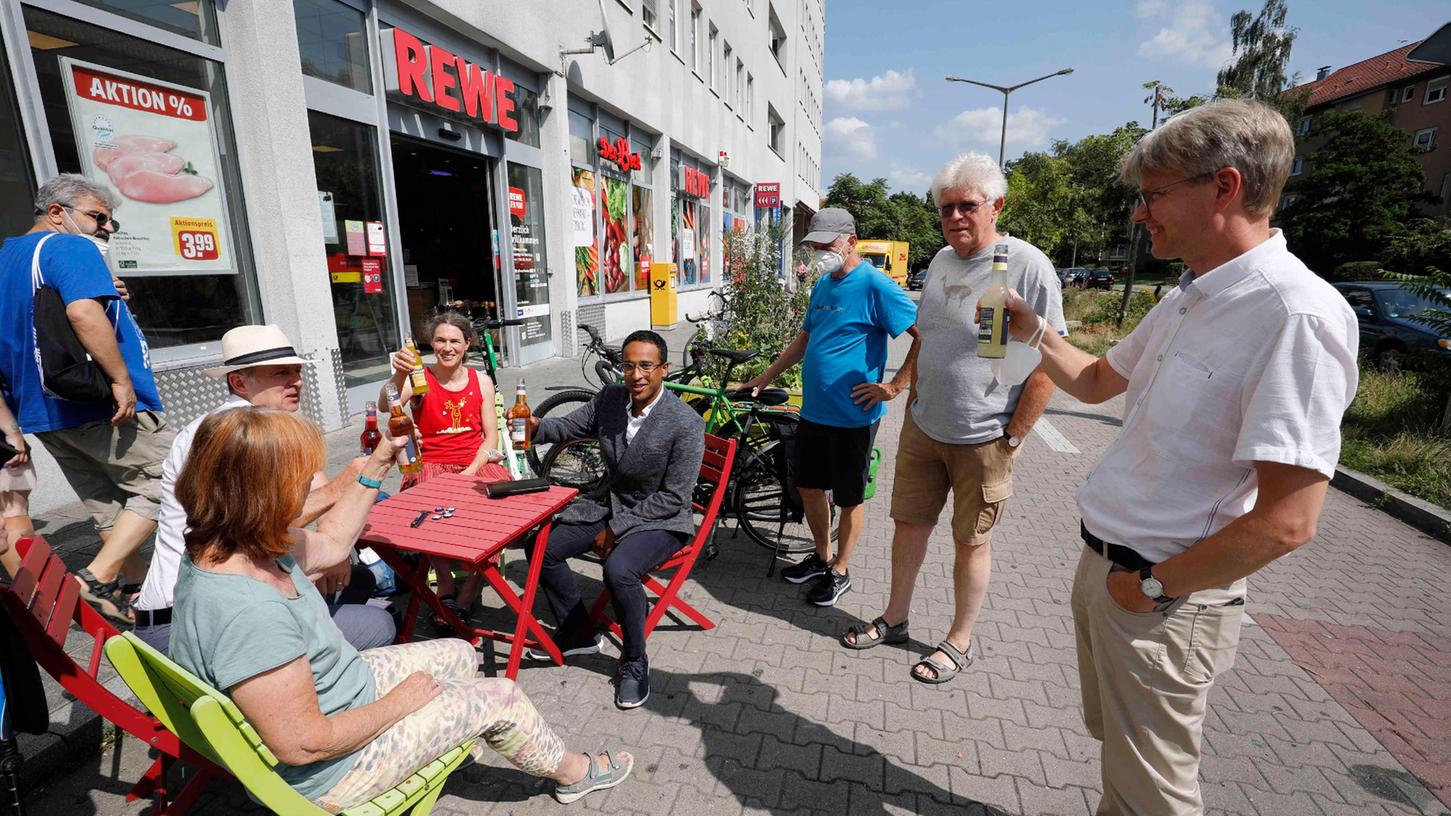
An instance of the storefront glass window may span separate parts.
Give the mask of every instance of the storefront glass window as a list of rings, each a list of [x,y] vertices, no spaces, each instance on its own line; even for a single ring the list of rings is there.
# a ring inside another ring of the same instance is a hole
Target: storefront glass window
[[[8,59],[0,42],[0,231],[0,235],[9,236],[27,231],[33,223],[32,200],[36,187],[31,170],[31,164],[23,135],[22,124],[12,84]]]
[[[605,175],[600,186],[600,207],[601,217],[600,255],[605,293],[612,294],[629,290],[631,277],[629,273],[632,266],[631,238],[629,228],[630,203],[629,184],[621,178]]]
[[[375,231],[384,228],[379,176],[376,128],[309,110],[308,115],[316,176],[324,215],[324,241],[340,350],[349,386],[372,382],[388,375],[388,355],[400,346],[387,255],[369,254],[367,231],[373,223]],[[377,273],[377,279],[365,279],[365,273]]]
[[[538,103],[538,93],[517,84],[513,93],[516,106],[514,115],[518,123],[518,131],[505,131],[506,138],[534,147],[540,147],[540,127]]]
[[[571,160],[578,164],[593,165],[595,153],[593,134],[593,124],[589,117],[571,109],[568,114],[569,122],[569,144]]]
[[[508,169],[515,289],[517,313],[524,316],[525,324],[521,329],[521,341],[525,344],[549,341],[551,334],[551,323],[549,313],[549,285],[547,269],[542,173],[539,169],[510,163]]]
[[[598,276],[599,262],[597,244],[595,238],[596,225],[594,172],[588,168],[574,167],[572,171],[571,214],[577,285],[577,293],[581,298],[600,294]],[[571,125],[575,115],[571,113]]]
[[[705,284],[710,282],[712,275],[710,259],[710,254],[712,245],[711,234],[714,230],[710,207],[703,201],[699,203],[697,225],[696,250],[698,261],[698,283]]]
[[[632,191],[633,197],[635,289],[642,292],[649,291],[650,266],[653,261],[653,224],[652,189],[645,187],[635,186]]]
[[[216,23],[215,0],[189,0],[183,3],[172,0],[78,0],[83,4],[101,9],[211,44],[219,44]]]
[[[299,48],[303,73],[365,93],[371,93],[372,87],[365,14],[336,0],[293,0]]]
[[[250,273],[253,266],[246,238],[245,208],[232,131],[223,65],[31,7],[24,9],[33,60],[58,168],[62,172],[84,172],[71,121],[59,58],[66,57],[205,92],[210,96],[210,115],[219,154],[215,187],[223,191],[226,207],[221,253],[231,252],[235,274],[170,273],[156,276],[120,272],[132,293],[129,304],[153,350],[213,341],[234,326],[250,322],[257,316]],[[124,206],[116,213],[123,225],[156,206],[144,192],[122,195],[133,200],[130,209]],[[175,145],[176,154],[185,160],[211,151],[210,144]],[[149,4],[133,3],[131,8],[157,8]]]
[[[677,231],[677,261],[680,287],[691,286],[697,282],[699,271],[699,238],[698,234],[700,207],[697,201],[683,197],[680,201],[679,218],[679,227]]]

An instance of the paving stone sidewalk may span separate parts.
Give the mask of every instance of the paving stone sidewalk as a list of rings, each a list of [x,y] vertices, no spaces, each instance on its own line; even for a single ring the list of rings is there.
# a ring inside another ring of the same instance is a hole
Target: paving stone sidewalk
[[[950,617],[952,545],[945,515],[934,534],[912,612],[912,644],[848,653],[835,640],[849,624],[878,615],[886,602],[892,524],[887,515],[902,404],[895,403],[877,439],[885,459],[852,576],[854,585],[837,609],[810,608],[796,588],[766,576],[767,551],[723,528],[720,558],[701,564],[686,591],[688,600],[720,623],[714,631],[664,625],[650,639],[653,695],[642,710],[619,712],[611,705],[613,656],[588,657],[563,668],[530,666],[519,675],[522,686],[572,748],[627,747],[637,758],[633,780],[571,806],[571,813],[656,814],[1091,813],[1099,798],[1098,747],[1081,724],[1068,593],[1079,548],[1074,492],[1119,427],[1120,401],[1087,407],[1059,393],[1047,414],[1059,451],[1036,433],[1020,456],[1010,508],[995,537],[995,576],[978,630],[981,657],[971,670],[939,688],[911,682],[907,671],[944,633]],[[1316,540],[1253,578],[1239,660],[1211,694],[1202,775],[1207,810],[1225,814],[1451,814],[1451,684],[1444,675],[1451,656],[1451,549],[1353,498],[1332,489]],[[124,741],[35,796],[35,813],[141,813],[145,807],[121,799],[145,764],[144,746]],[[558,812],[544,785],[494,758],[453,775],[435,814],[524,814]],[[198,812],[257,813],[237,787],[215,785]]]

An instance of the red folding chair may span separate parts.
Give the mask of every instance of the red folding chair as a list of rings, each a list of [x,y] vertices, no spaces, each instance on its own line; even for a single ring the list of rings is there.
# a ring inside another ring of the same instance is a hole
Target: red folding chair
[[[712,538],[720,509],[726,494],[738,442],[733,439],[725,439],[706,433],[705,448],[696,495],[700,495],[702,486],[710,485],[709,497],[703,505],[698,499],[691,502],[694,510],[704,515],[692,540],[661,564],[642,577],[642,584],[657,596],[645,623],[644,632],[647,639],[667,612],[679,613],[705,630],[713,629],[716,624],[679,596],[679,592],[703,549]],[[591,617],[598,622],[609,622],[610,633],[617,638],[622,637],[620,626],[604,613],[610,599],[610,592],[605,588],[591,608]],[[672,570],[668,584],[662,584],[654,575]]]
[[[97,678],[105,641],[119,634],[117,629],[87,604],[80,601],[78,583],[46,541],[39,535],[16,542],[16,549],[22,560],[19,571],[10,586],[0,586],[0,600],[18,627],[37,663],[74,697],[112,723],[158,751],[160,755],[127,795],[127,802],[150,796],[155,804],[154,813],[184,814],[212,779],[228,773],[185,746],[152,715],[115,695]],[[65,652],[65,642],[72,622],[93,639],[88,666],[82,667]],[[197,768],[197,772],[169,806],[166,776],[177,758]]]

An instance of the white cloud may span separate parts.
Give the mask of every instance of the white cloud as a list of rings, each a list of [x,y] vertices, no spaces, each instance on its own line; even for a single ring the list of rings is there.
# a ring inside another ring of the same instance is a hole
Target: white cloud
[[[910,192],[921,193],[929,186],[933,176],[914,167],[893,163],[889,167],[887,177],[896,188]]]
[[[1149,40],[1139,44],[1138,56],[1153,60],[1167,60],[1183,64],[1218,69],[1231,59],[1232,47],[1227,38],[1228,22],[1207,0],[1188,0],[1170,8],[1166,0],[1140,0],[1137,9],[1139,17],[1168,19]]]
[[[864,120],[854,117],[836,117],[826,122],[824,129],[824,151],[859,160],[868,161],[874,160],[877,155],[877,146],[872,126]]]
[[[891,69],[882,74],[869,79],[831,80],[826,83],[824,92],[827,101],[844,109],[872,111],[906,107],[916,96],[915,75],[909,68],[904,74]]]
[[[936,129],[937,136],[959,148],[975,148],[995,156],[1002,130],[1002,110],[996,107],[985,107],[963,111]],[[1012,155],[1017,151],[1046,146],[1050,130],[1065,121],[1040,110],[1027,107],[1009,112],[1006,132],[1007,154]]]

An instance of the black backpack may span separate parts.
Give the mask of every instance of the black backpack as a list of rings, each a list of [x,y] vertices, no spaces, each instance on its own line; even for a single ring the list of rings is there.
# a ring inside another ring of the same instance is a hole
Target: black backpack
[[[36,362],[43,390],[52,397],[76,402],[107,403],[112,402],[111,381],[89,355],[77,336],[66,313],[66,305],[57,289],[44,281],[40,262],[41,248],[53,234],[42,237],[37,243],[32,261],[33,306],[32,323]]]

